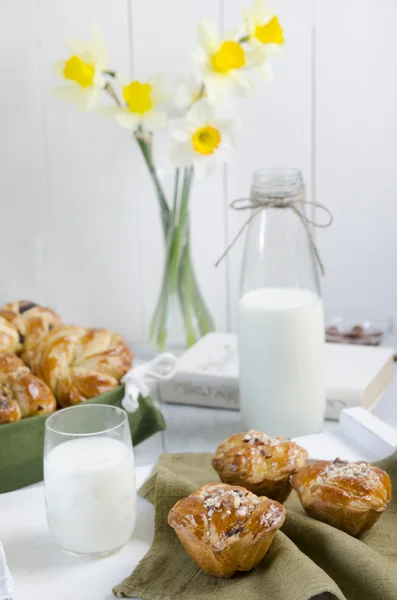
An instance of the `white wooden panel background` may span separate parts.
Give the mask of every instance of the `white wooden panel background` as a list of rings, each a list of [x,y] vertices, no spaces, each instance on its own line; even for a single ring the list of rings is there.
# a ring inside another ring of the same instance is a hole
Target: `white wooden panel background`
[[[224,32],[237,23],[246,0],[114,0],[73,0],[63,3],[46,0],[0,0],[0,221],[0,296],[30,296],[53,303],[67,321],[115,328],[131,339],[144,336],[157,295],[163,254],[156,202],[142,157],[126,133],[94,114],[82,115],[49,94],[49,88],[54,84],[51,63],[67,55],[65,40],[69,37],[88,37],[93,21],[100,25],[109,49],[112,66],[138,78],[163,70],[173,76],[187,71],[196,41],[196,30],[199,20],[212,17]],[[329,206],[336,218],[333,228],[316,234],[328,273],[323,284],[327,306],[360,306],[376,308],[397,318],[397,242],[397,171],[394,165],[397,150],[396,83],[397,52],[394,39],[397,5],[394,0],[295,0],[273,0],[285,27],[287,43],[283,55],[273,58],[277,78],[272,85],[259,83],[256,96],[240,102],[243,125],[237,152],[227,167],[218,170],[207,182],[195,186],[192,201],[193,251],[200,283],[220,330],[234,329],[242,244],[238,244],[218,270],[212,265],[242,220],[227,207],[233,198],[247,194],[253,169],[272,166],[296,166],[302,168],[312,196]],[[161,134],[157,141],[157,163],[165,167],[166,137]],[[39,236],[40,246],[34,246],[33,236]]]

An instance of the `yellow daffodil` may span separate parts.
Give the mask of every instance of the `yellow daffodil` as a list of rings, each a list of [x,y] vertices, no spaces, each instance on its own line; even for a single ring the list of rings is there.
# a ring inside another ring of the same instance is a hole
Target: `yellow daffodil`
[[[259,66],[262,75],[268,80],[273,80],[273,71],[271,66],[268,61],[270,55],[281,51],[284,43],[284,33],[278,18],[273,11],[264,7],[264,0],[256,0],[251,9],[245,9],[244,13],[246,29],[248,40],[251,46],[257,50],[262,51],[263,59]]]
[[[190,109],[185,119],[177,119],[169,121],[169,127],[172,138],[172,143],[169,156],[170,160],[175,166],[182,167],[193,165],[196,176],[200,181],[210,175],[217,163],[223,163],[228,160],[235,148],[235,134],[238,123],[232,119],[220,118],[216,113],[214,108],[207,99],[199,99]]]
[[[160,74],[151,76],[148,80],[143,82],[135,80],[128,83],[121,80],[122,88],[122,97],[124,102],[122,106],[103,108],[102,112],[115,119],[120,126],[132,131],[136,130],[138,126],[143,125],[148,131],[153,131],[165,126],[167,121],[167,113],[163,110],[157,110],[167,101],[169,94],[166,82],[164,75]]]
[[[252,47],[246,49],[239,42],[241,31],[236,31],[222,40],[218,37],[216,25],[213,21],[204,21],[199,25],[198,34],[198,47],[193,56],[206,88],[209,100],[213,102],[217,100],[222,92],[227,91],[240,95],[249,94],[253,89],[253,84],[247,73],[247,69],[258,65],[262,58],[257,49]]]
[[[55,74],[64,80],[65,84],[51,89],[54,94],[66,100],[73,102],[78,108],[84,112],[91,110],[96,104],[99,98],[100,89],[104,87],[105,83],[103,72],[106,69],[108,61],[108,53],[102,36],[96,26],[93,26],[93,41],[90,43],[77,40],[70,40],[67,44],[72,54],[66,61],[58,61],[54,66],[54,70]]]

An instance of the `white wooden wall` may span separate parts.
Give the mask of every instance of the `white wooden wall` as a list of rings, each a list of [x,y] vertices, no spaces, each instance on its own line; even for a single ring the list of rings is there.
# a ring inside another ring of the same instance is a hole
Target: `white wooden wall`
[[[125,132],[94,114],[82,115],[49,94],[48,89],[55,84],[50,67],[55,60],[66,57],[65,40],[69,37],[88,37],[92,22],[98,23],[104,33],[113,67],[140,78],[161,70],[172,76],[188,70],[199,20],[212,17],[224,31],[239,22],[242,8],[249,0],[101,0],[0,0],[0,297],[28,296],[54,304],[67,321],[118,329],[130,339],[144,336],[158,291],[163,255],[156,201],[140,154]],[[285,27],[287,43],[283,55],[273,60],[277,78],[273,84],[260,84],[256,96],[240,103],[243,125],[236,154],[227,167],[218,170],[207,183],[195,185],[192,201],[193,250],[200,283],[220,330],[234,329],[242,242],[217,270],[212,265],[240,224],[240,217],[228,210],[229,201],[248,192],[252,170],[272,166],[302,167],[312,195],[332,209],[336,220],[333,228],[316,234],[328,273],[323,286],[328,307],[357,306],[377,308],[397,318],[397,169],[395,165],[397,145],[397,50],[394,32],[397,15],[396,0],[272,0]],[[165,166],[166,138],[158,137],[157,162]]]

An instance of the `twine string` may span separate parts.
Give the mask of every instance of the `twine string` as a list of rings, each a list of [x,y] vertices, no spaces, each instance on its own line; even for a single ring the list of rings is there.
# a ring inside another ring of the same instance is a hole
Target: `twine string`
[[[298,194],[281,196],[264,194],[253,190],[250,198],[242,198],[234,200],[231,204],[232,208],[237,211],[244,211],[249,210],[253,212],[244,223],[216,262],[214,267],[217,267],[226,256],[248,226],[265,208],[274,208],[291,209],[297,216],[301,222],[307,234],[312,249],[322,275],[325,273],[324,266],[312,233],[310,229],[310,225],[316,228],[327,228],[333,223],[333,216],[330,210],[324,205],[315,201],[307,201],[303,192]],[[304,210],[305,206],[315,207],[323,212],[327,218],[324,222],[320,222],[307,216]]]

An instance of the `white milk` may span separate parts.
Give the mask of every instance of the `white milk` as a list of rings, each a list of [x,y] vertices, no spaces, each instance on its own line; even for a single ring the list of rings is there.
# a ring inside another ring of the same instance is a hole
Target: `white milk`
[[[322,300],[314,293],[305,289],[289,288],[260,288],[247,293],[241,298],[239,308],[239,351],[241,407],[246,428],[255,428],[271,435],[279,435],[287,437],[300,436],[321,431],[325,410],[324,350],[324,321]]]
[[[131,449],[116,439],[92,436],[87,438],[75,439],[62,443],[50,451],[45,460],[44,467],[47,516],[50,529],[61,548],[79,554],[107,553],[119,548],[127,542],[134,529],[136,514],[136,495],[133,454]]]

